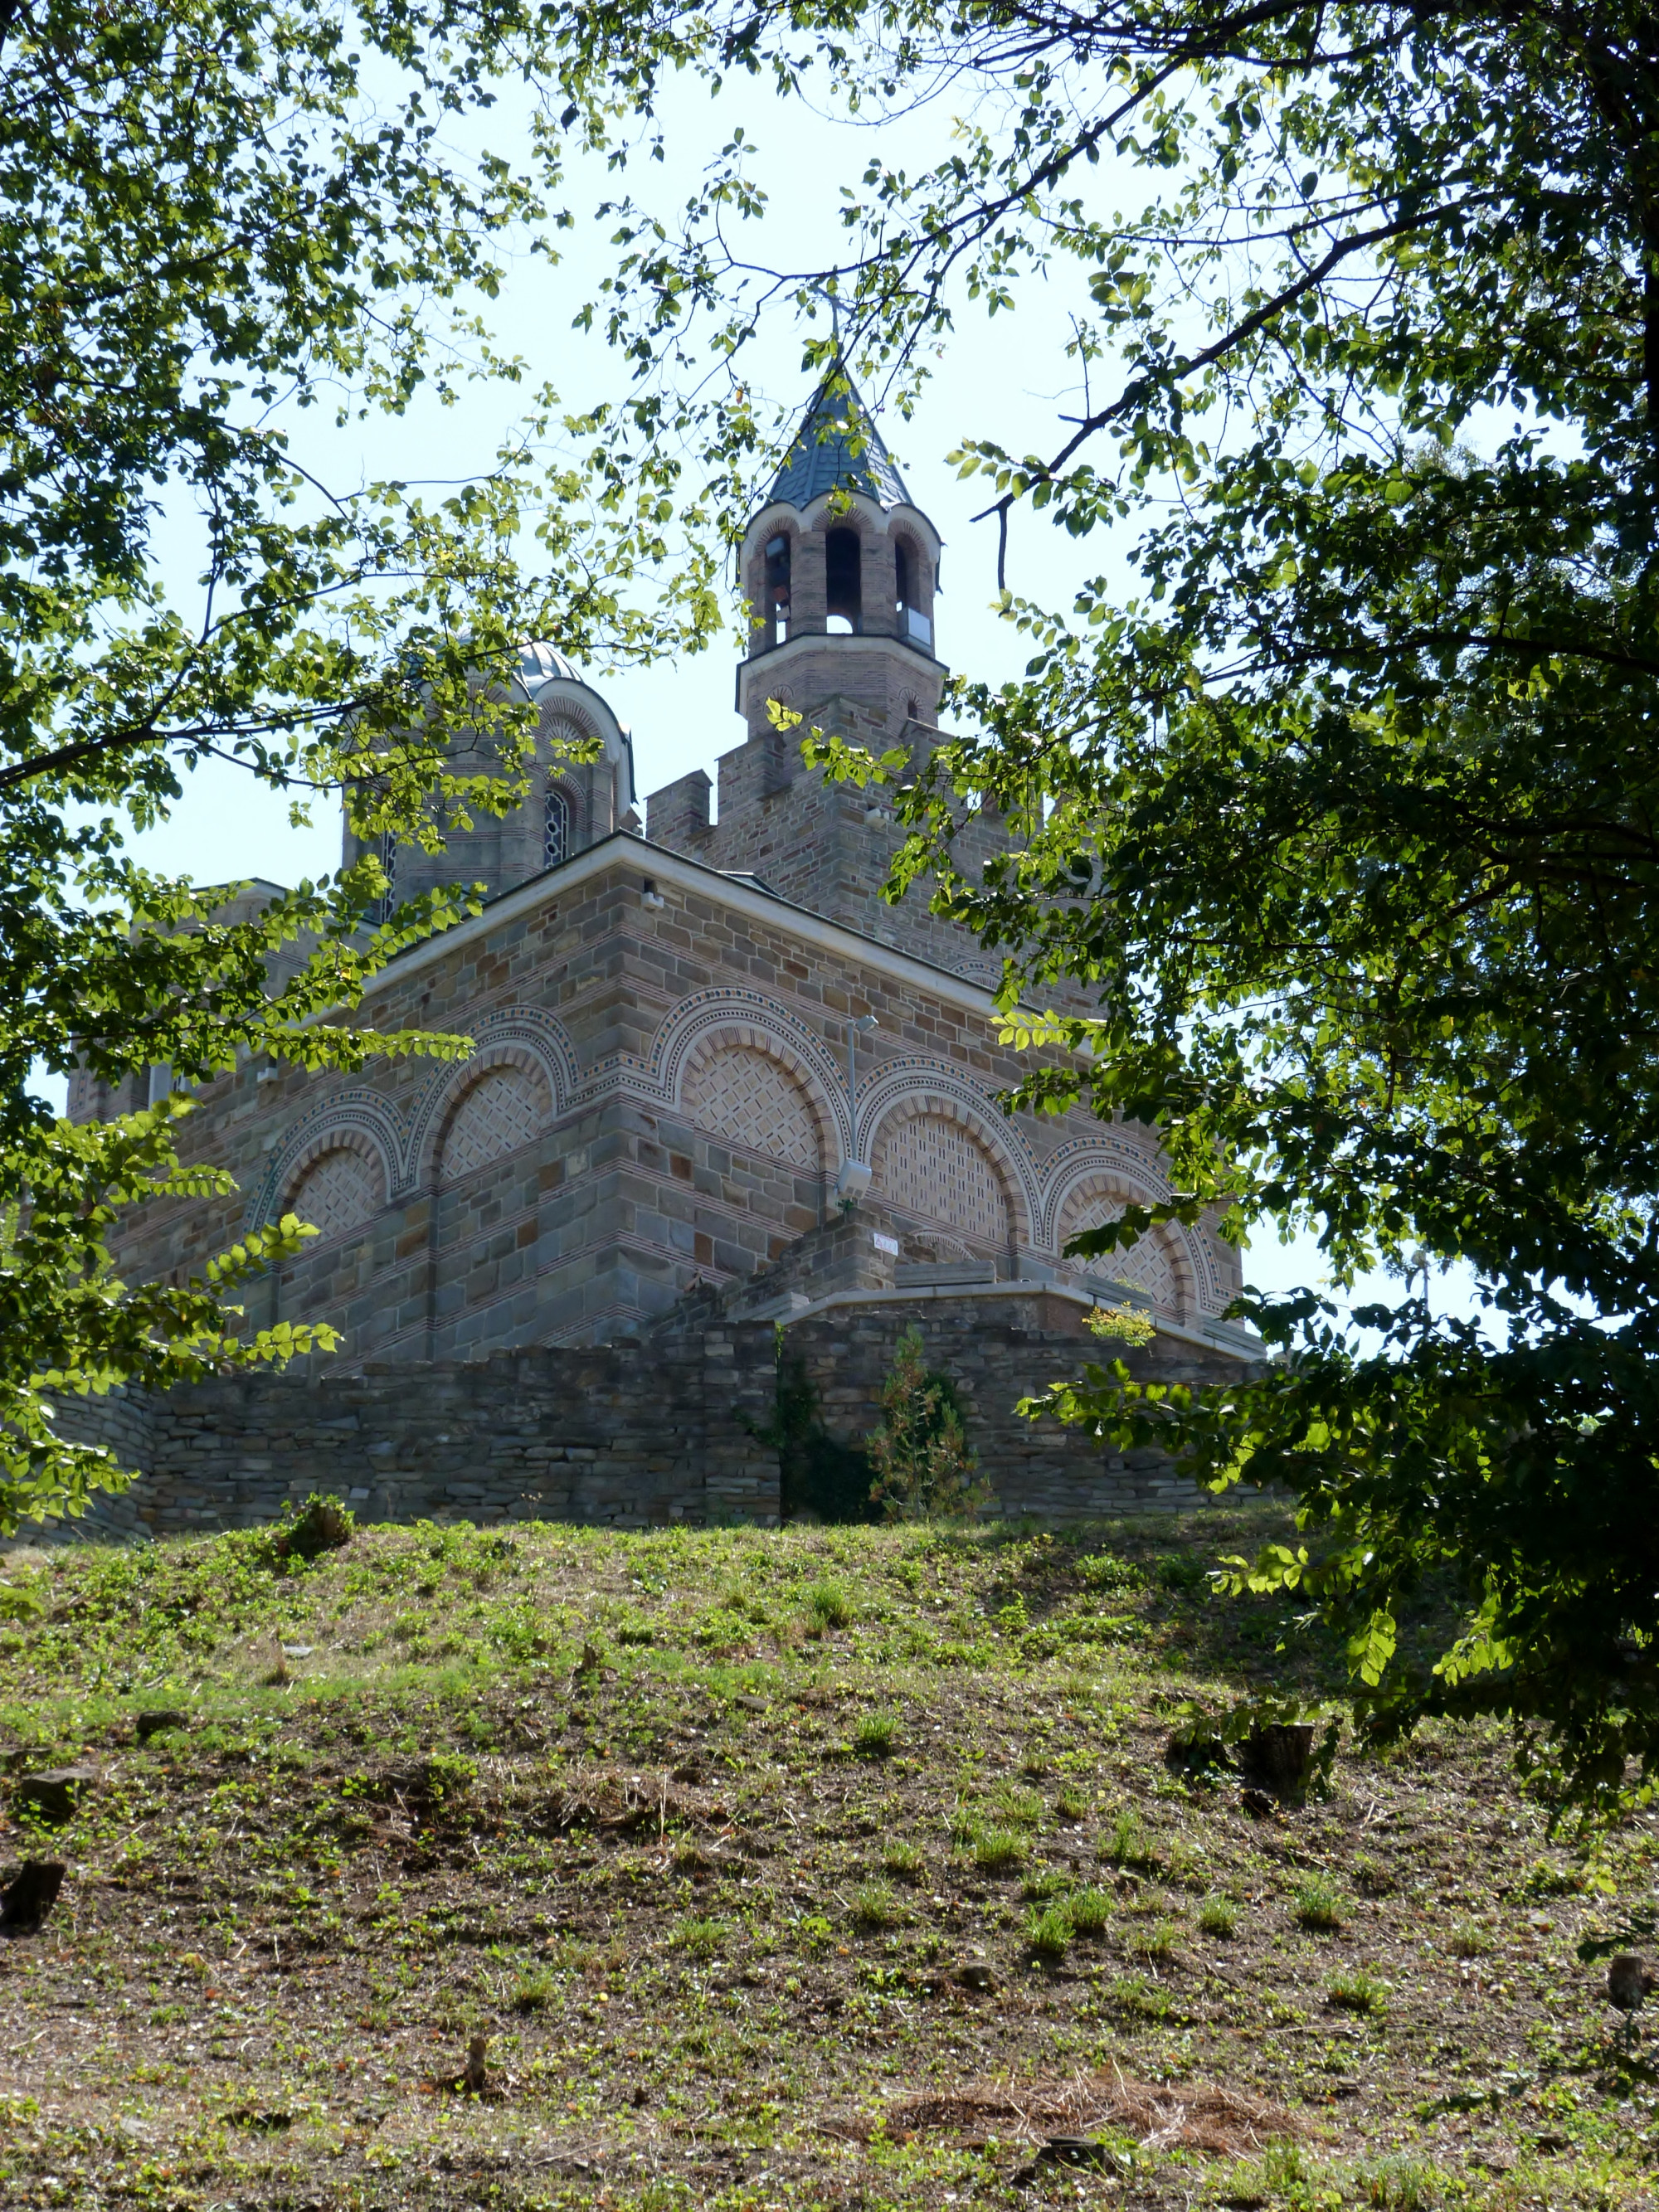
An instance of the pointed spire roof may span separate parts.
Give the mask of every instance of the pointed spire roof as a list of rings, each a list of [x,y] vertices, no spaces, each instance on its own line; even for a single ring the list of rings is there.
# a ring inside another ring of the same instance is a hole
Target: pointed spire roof
[[[815,392],[770,492],[771,502],[787,502],[803,511],[817,498],[838,488],[874,498],[884,508],[913,504],[904,483],[844,368],[837,363]]]

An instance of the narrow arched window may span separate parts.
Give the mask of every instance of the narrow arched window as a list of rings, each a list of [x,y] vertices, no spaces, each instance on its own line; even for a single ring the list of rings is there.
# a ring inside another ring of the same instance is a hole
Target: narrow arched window
[[[387,830],[381,833],[378,856],[386,880],[386,890],[377,905],[375,917],[377,923],[383,925],[391,921],[397,907],[396,879],[398,842],[395,833]]]
[[[861,630],[861,545],[858,532],[848,528],[834,528],[825,534],[826,586],[826,611],[830,629],[842,628],[855,634]]]
[[[932,623],[920,602],[922,572],[920,558],[910,543],[902,537],[895,540],[896,604],[898,635],[932,651]]]
[[[556,866],[569,856],[571,847],[571,817],[569,804],[564,793],[556,788],[550,788],[547,793],[544,820],[544,860],[545,866]]]
[[[764,550],[763,616],[769,643],[777,643],[787,632],[791,605],[792,545],[788,535],[780,534],[769,540]]]

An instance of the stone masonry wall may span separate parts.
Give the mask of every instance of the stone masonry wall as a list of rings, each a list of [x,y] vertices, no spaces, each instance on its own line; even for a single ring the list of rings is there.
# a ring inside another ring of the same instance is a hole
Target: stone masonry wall
[[[777,1455],[757,1437],[773,1414],[776,1336],[770,1322],[711,1320],[702,1328],[646,1343],[520,1350],[473,1363],[380,1363],[358,1374],[234,1376],[177,1391],[145,1407],[116,1395],[65,1406],[64,1429],[143,1466],[142,1480],[99,1509],[91,1525],[101,1533],[162,1535],[266,1524],[315,1489],[343,1496],[365,1520],[561,1521],[636,1528],[670,1523],[775,1522],[780,1507]],[[1073,1431],[1017,1416],[1015,1401],[1077,1370],[1093,1350],[1069,1301],[1013,1286],[988,1297],[873,1300],[811,1315],[786,1332],[785,1350],[805,1362],[830,1434],[858,1444],[879,1419],[879,1395],[902,1328],[921,1328],[930,1365],[952,1376],[968,1411],[969,1435],[996,1492],[996,1514],[1056,1522],[1203,1504],[1203,1496],[1152,1456],[1126,1458]],[[1129,1357],[1131,1366],[1174,1380],[1212,1378],[1233,1364],[1164,1337]]]

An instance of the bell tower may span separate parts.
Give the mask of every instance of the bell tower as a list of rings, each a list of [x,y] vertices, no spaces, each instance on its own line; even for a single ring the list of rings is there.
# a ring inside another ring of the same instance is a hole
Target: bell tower
[[[767,707],[773,698],[802,712],[839,702],[848,720],[891,744],[908,723],[933,727],[946,669],[934,651],[941,540],[928,518],[916,507],[844,368],[837,365],[814,394],[764,505],[750,520],[739,551],[739,568],[750,613],[750,649],[737,674],[737,706],[756,740],[772,733]]]
[[[994,984],[1001,967],[958,927],[931,915],[925,895],[892,906],[883,895],[902,833],[882,793],[830,783],[801,758],[805,731],[831,732],[876,753],[902,749],[919,764],[940,740],[936,720],[948,669],[937,654],[935,623],[941,538],[915,503],[842,366],[837,365],[813,395],[766,500],[746,526],[738,556],[750,620],[747,653],[737,668],[735,707],[747,726],[746,740],[719,760],[718,822],[711,819],[711,779],[697,769],[649,796],[647,840],[725,872],[751,876],[782,897],[884,944],[903,947],[955,973]],[[975,864],[1005,843],[999,829],[976,823],[959,840],[957,850]],[[769,709],[775,701],[799,715],[804,728],[775,728]]]

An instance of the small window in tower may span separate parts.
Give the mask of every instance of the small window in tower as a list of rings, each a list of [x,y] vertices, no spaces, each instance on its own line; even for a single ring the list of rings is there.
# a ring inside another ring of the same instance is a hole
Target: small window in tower
[[[918,603],[917,586],[921,573],[918,557],[908,542],[902,538],[895,540],[897,630],[902,637],[932,650],[932,622]]]
[[[767,543],[764,557],[764,593],[763,617],[766,625],[769,642],[775,643],[787,632],[791,605],[791,541],[787,535],[779,534]]]
[[[398,839],[392,831],[381,832],[378,858],[386,879],[386,891],[376,905],[374,918],[377,924],[383,925],[391,921],[398,905],[396,884]]]
[[[848,528],[831,529],[825,537],[827,626],[830,631],[857,634],[861,629],[861,546],[858,532]]]
[[[556,787],[547,793],[544,822],[544,860],[545,867],[557,866],[568,857],[571,848],[571,813],[568,798]]]

